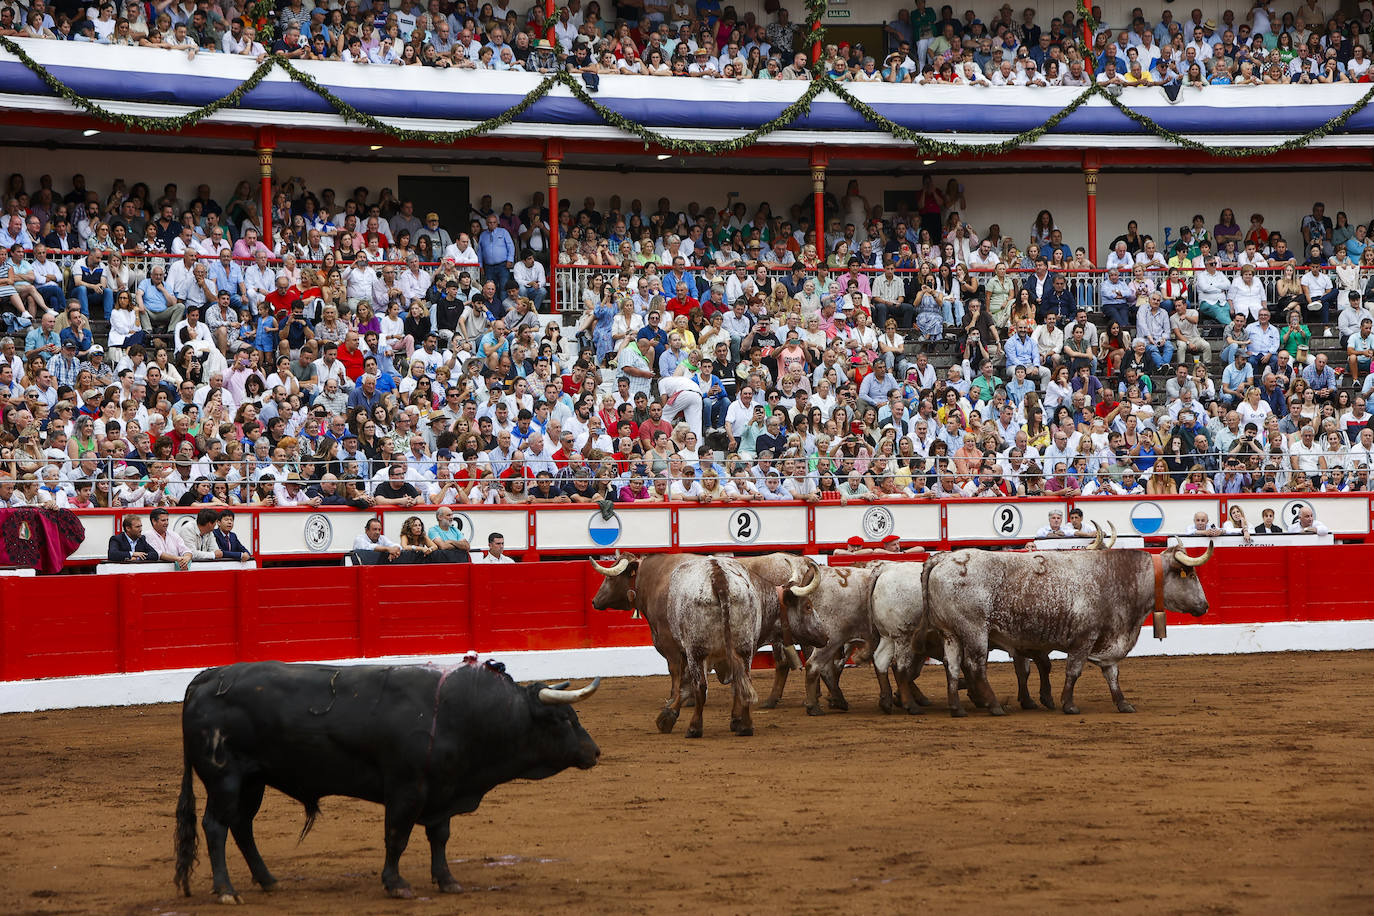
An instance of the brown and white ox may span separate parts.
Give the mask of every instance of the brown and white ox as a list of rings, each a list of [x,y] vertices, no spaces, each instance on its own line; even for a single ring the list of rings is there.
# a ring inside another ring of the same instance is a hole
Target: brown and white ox
[[[1145,617],[1164,608],[1201,617],[1209,607],[1195,569],[1212,558],[1213,545],[1200,557],[1191,557],[1175,544],[1157,556],[1143,550],[996,552],[971,549],[932,555],[926,562],[922,578],[924,625],[942,634],[951,716],[966,716],[958,697],[958,660],[968,676],[970,695],[980,699],[994,716],[1005,712],[986,679],[986,663],[990,645],[1023,654],[1060,650],[1067,654],[1065,684],[1060,701],[1065,714],[1079,713],[1072,691],[1086,661],[1100,666],[1119,712],[1134,712],[1118,685],[1118,664],[1136,645]]]
[[[687,737],[701,737],[708,671],[713,666],[735,692],[730,727],[738,735],[752,735],[751,709],[757,699],[749,674],[753,655],[777,621],[779,596],[796,585],[803,598],[815,584],[814,566],[806,562],[792,565],[786,582],[776,587],[734,559],[675,555],[652,555],[644,557],[624,556],[612,567],[593,566],[605,579],[592,601],[594,609],[627,608],[644,617],[650,628],[653,645],[667,662],[671,680],[669,696],[655,723],[661,732],[670,732],[675,725],[690,686],[694,709]],[[804,574],[809,582],[803,586],[795,578]]]

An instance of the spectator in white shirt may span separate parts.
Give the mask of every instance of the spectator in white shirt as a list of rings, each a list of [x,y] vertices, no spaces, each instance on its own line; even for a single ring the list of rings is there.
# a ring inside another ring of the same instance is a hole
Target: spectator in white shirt
[[[504,535],[493,531],[488,537],[488,552],[472,561],[476,563],[499,564],[512,564],[516,561],[504,553]]]

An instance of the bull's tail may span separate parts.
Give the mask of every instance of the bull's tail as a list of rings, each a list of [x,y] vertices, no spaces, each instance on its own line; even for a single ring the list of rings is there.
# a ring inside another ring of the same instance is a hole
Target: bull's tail
[[[930,624],[932,605],[929,585],[932,569],[950,554],[946,553],[936,553],[928,556],[922,568],[921,577],[922,607],[921,617],[916,630],[913,643],[913,647],[924,647]]]
[[[298,838],[298,843],[303,841],[312,828],[320,812],[318,799],[308,799],[303,802],[305,808],[306,818],[301,832]]]
[[[184,769],[181,790],[176,809],[175,854],[176,861],[174,883],[184,896],[191,897],[190,875],[197,861],[198,838],[195,821],[196,808],[190,750],[184,745]]]
[[[734,616],[735,612],[753,614],[758,619],[762,619],[762,607],[753,608],[747,607],[733,608],[730,599],[730,588],[720,587],[714,590],[723,623],[724,644],[734,687],[749,705],[757,703],[757,693],[752,683],[751,672],[752,659],[758,644],[758,626],[753,627],[753,636],[743,633],[737,636],[738,630]],[[726,577],[718,563],[716,567],[721,573],[719,581],[723,587]],[[737,638],[743,640],[737,646]],[[746,571],[745,576],[753,579]]]

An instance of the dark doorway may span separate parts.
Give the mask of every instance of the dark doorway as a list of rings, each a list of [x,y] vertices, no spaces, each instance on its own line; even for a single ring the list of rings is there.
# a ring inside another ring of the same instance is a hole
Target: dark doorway
[[[469,178],[463,177],[406,176],[398,177],[398,196],[400,201],[409,200],[413,201],[415,216],[423,222],[428,211],[439,214],[440,224],[456,241],[459,233],[467,230],[467,217],[470,209],[469,194]]]

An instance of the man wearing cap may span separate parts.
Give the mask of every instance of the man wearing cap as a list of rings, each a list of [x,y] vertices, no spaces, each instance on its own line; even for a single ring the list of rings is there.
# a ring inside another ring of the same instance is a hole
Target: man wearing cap
[[[688,69],[689,77],[712,78],[719,75],[719,69],[716,60],[711,57],[709,50],[703,47],[698,47],[693,53],[693,60]]]
[[[536,42],[532,52],[525,61],[525,69],[530,72],[544,74],[558,72],[564,69],[563,65],[554,49],[553,45],[546,39],[541,39]]]
[[[425,215],[423,227],[413,237],[416,242],[420,236],[430,237],[433,251],[442,253],[453,243],[449,234],[440,225],[439,214],[431,211]]]
[[[58,354],[49,361],[48,366],[55,382],[60,386],[75,386],[81,364],[77,356],[76,342],[69,337],[62,343]]]

